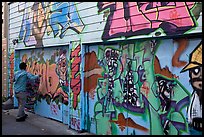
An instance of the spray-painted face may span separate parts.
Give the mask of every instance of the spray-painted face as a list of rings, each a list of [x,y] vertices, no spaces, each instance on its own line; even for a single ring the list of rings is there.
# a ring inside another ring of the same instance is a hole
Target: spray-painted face
[[[198,91],[202,91],[202,66],[198,66],[198,67],[190,69],[189,71],[190,81],[192,86],[194,90]]]
[[[59,76],[60,80],[60,84],[63,85],[65,85],[67,76],[66,77],[67,73],[67,68],[68,70],[66,55],[65,54],[61,54],[58,61],[57,72]]]
[[[64,54],[63,53],[60,57],[59,64],[58,63],[60,71],[64,73],[65,73],[67,69],[67,65],[66,58]]]
[[[158,84],[159,88],[159,92],[160,96],[163,100],[170,100],[170,99],[173,94],[173,87],[175,86],[175,82],[172,80],[168,80],[164,78],[160,77],[157,77]]]

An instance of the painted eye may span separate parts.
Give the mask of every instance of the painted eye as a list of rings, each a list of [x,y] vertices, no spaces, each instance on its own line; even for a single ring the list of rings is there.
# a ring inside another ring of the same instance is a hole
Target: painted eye
[[[194,74],[197,75],[198,75],[199,71],[200,73],[200,68],[195,68],[193,71]]]
[[[146,75],[147,74],[143,73],[142,78],[144,80],[146,80]]]

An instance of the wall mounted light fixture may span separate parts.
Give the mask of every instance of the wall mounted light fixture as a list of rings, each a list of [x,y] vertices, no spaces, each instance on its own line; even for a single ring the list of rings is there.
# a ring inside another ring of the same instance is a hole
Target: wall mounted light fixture
[[[13,40],[12,41],[15,46],[18,42],[18,39],[15,39]]]

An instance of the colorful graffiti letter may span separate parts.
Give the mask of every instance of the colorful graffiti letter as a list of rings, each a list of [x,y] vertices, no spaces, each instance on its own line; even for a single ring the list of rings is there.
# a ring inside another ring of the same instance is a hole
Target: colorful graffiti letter
[[[71,53],[70,59],[71,61],[71,82],[70,86],[74,95],[72,96],[74,96],[73,99],[73,108],[76,109],[78,101],[77,100],[79,94],[81,90],[81,85],[80,70],[81,56],[81,52],[80,54],[81,48],[79,44]]]
[[[164,32],[168,35],[172,35],[176,32],[177,33],[182,34],[190,29],[196,25],[191,15],[190,9],[194,6],[195,2],[99,2],[98,4],[99,12],[100,12],[110,7],[110,13],[108,17],[107,21],[102,38],[104,40],[105,40],[122,36],[141,35],[149,34],[159,28],[162,28]]]
[[[61,32],[59,36],[62,39],[65,35],[65,33],[69,28],[77,32],[78,33],[82,32],[84,26],[76,10],[76,8],[74,4],[74,2],[55,2],[51,7],[51,13],[49,22],[55,37],[59,34],[60,28],[59,26],[61,26]]]

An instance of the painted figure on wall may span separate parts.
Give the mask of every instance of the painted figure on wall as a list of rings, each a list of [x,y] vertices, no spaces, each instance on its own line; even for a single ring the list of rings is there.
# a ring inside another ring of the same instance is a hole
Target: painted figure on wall
[[[59,53],[60,54],[58,60],[56,67],[56,73],[57,73],[59,77],[59,81],[61,86],[65,86],[68,87],[68,76],[67,78],[68,72],[68,62],[66,58],[66,52],[68,51],[64,50],[60,50]]]
[[[34,4],[33,5],[27,2],[20,2],[18,6],[18,11],[20,12],[24,11],[23,16],[21,28],[19,35],[19,39],[22,40],[23,40],[24,44],[29,47],[29,46],[42,47],[43,45],[42,41],[46,27],[46,6],[45,2],[34,2]]]
[[[190,130],[191,134],[202,134],[202,95],[202,41],[190,55],[190,60],[188,64],[182,69],[181,73],[187,71],[189,71],[189,75],[190,79],[189,81],[191,84],[193,88],[193,90],[190,104],[188,108],[188,121],[190,125]]]
[[[20,2],[18,5],[18,12],[23,12],[23,15],[22,22],[19,34],[19,40],[22,40],[25,46],[29,47],[32,46],[39,47],[43,47],[43,38],[45,34],[45,30],[46,31],[49,36],[52,31],[55,38],[58,34],[61,39],[65,36],[65,35],[68,29],[72,29],[74,31],[78,34],[82,32],[85,26],[78,14],[77,8],[74,2],[36,2],[32,3],[26,2]]]

